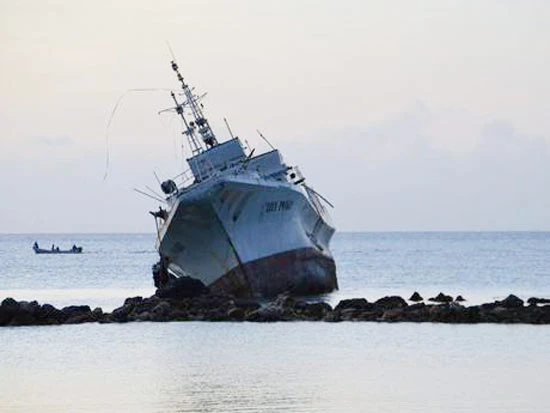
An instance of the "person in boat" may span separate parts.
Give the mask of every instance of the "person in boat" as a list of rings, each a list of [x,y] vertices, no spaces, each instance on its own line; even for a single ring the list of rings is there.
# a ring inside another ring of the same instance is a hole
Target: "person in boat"
[[[77,246],[74,244],[73,243],[72,250],[74,253],[77,249]]]
[[[33,249],[37,250],[38,248],[39,250],[39,246],[37,242],[35,241],[33,245]]]
[[[55,246],[56,245],[52,244],[51,249],[53,252],[55,250]]]
[[[59,247],[56,247],[55,250],[57,252],[61,251],[60,250]]]

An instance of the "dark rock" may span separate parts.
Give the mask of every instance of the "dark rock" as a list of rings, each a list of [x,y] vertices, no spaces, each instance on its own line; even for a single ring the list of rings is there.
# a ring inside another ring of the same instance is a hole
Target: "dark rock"
[[[69,324],[83,323],[84,322],[92,321],[92,316],[90,307],[87,305],[74,305],[65,307],[60,311],[64,314],[65,320],[62,322]]]
[[[278,307],[273,307],[267,306],[253,311],[248,314],[245,319],[246,321],[259,322],[269,322],[284,321],[282,309]]]
[[[550,306],[545,305],[541,307],[533,306],[528,307],[524,309],[525,314],[524,321],[533,324],[550,324]]]
[[[452,297],[441,292],[435,297],[429,298],[429,301],[433,302],[444,303],[449,303],[453,301],[453,299]]]
[[[429,320],[425,321],[447,323],[474,323],[479,321],[478,311],[468,311],[469,309],[455,302],[456,303],[444,303],[440,305],[432,305],[429,309]]]
[[[114,309],[112,312],[109,316],[109,317],[103,319],[103,321],[107,321],[108,320],[116,322],[125,322],[129,321],[128,317],[133,307],[129,306],[124,306]]]
[[[90,307],[87,305],[74,305],[65,307],[60,311],[63,313],[64,317],[63,323],[70,324],[75,324],[94,321]]]
[[[19,304],[22,310],[31,314],[35,316],[38,311],[40,310],[40,306],[37,301],[33,301],[29,302],[25,301],[20,301]]]
[[[40,320],[41,324],[59,324],[64,322],[67,316],[60,310],[53,306],[49,304],[43,304],[38,311],[36,316],[38,320]]]
[[[370,310],[374,308],[374,304],[370,303],[364,298],[354,298],[352,299],[347,299],[341,300],[335,308],[335,311],[341,311],[346,309],[365,310]]]
[[[340,311],[332,311],[325,316],[324,321],[329,322],[339,322],[343,321],[341,317],[341,315]]]
[[[29,325],[38,324],[35,315],[40,308],[36,302],[29,303],[24,301],[18,302],[12,298],[5,298],[0,305],[0,326],[4,326],[8,325],[12,326]]]
[[[457,302],[462,302],[467,301],[460,295],[458,295],[455,300]]]
[[[7,308],[14,307],[18,307],[21,305],[16,300],[10,297],[8,297],[4,299],[0,305],[0,307]]]
[[[550,299],[533,297],[530,297],[527,301],[530,305],[545,304],[550,304]]]
[[[497,305],[506,308],[522,308],[524,305],[524,301],[512,294],[511,293],[508,297],[501,301],[496,301]]]
[[[96,307],[92,312],[92,314],[91,314],[94,321],[99,321],[103,318],[104,314],[102,308],[98,307]]]
[[[423,301],[423,297],[417,292],[415,291],[411,296],[409,299],[409,301],[417,302],[422,301]]]
[[[134,297],[126,298],[124,302],[123,306],[135,306],[140,304],[143,302],[143,298],[141,296],[138,296]]]
[[[402,298],[398,296],[387,296],[377,300],[374,304],[375,307],[381,309],[385,310],[397,308],[403,308],[408,306],[407,302]]]
[[[18,326],[35,325],[39,324],[36,319],[33,315],[32,313],[26,311],[22,311],[14,314],[10,321],[8,325],[14,326]]]
[[[286,294],[281,294],[276,297],[272,302],[273,305],[278,307],[285,308],[293,308],[296,303],[296,301],[294,297],[289,294],[284,293]]]
[[[136,321],[153,321],[153,317],[152,317],[150,312],[146,311],[144,311],[140,313],[134,315],[133,318]]]
[[[229,310],[227,314],[230,319],[237,320],[243,320],[245,317],[245,313],[246,315],[244,308],[240,307],[234,307]]]
[[[160,321],[164,321],[171,311],[172,309],[170,303],[166,301],[162,301],[154,307],[151,311],[151,316],[152,316],[154,320]]]
[[[186,298],[196,297],[202,295],[208,294],[209,290],[201,281],[190,277],[181,277],[170,280],[165,286],[157,289],[155,295],[160,298],[167,298],[179,300]]]
[[[234,299],[233,301],[235,306],[243,309],[247,312],[249,311],[253,311],[258,309],[262,306],[256,301],[251,299]]]
[[[487,323],[515,323],[550,324],[550,305],[537,305],[550,300],[531,297],[527,308],[523,301],[512,294],[503,300],[477,306],[465,307],[460,304],[460,295],[455,301],[432,304],[417,303],[409,306],[405,300],[397,296],[384,297],[371,304],[364,298],[342,300],[333,311],[329,304],[322,302],[298,301],[293,297],[286,294],[277,296],[274,300],[262,306],[257,301],[237,299],[230,295],[216,294],[201,294],[193,297],[161,299],[157,295],[147,298],[133,297],[126,299],[123,306],[105,314],[100,307],[91,311],[89,306],[68,306],[60,310],[49,304],[41,305],[35,301],[28,302],[24,301],[19,302],[10,298],[3,300],[0,306],[0,325],[14,326],[23,325],[72,324],[78,323],[93,322],[104,323],[138,321],[244,321],[263,322],[308,320],[313,321],[322,320],[330,322],[349,321],[394,322]],[[432,300],[447,300],[449,296],[441,294]]]
[[[386,321],[393,322],[398,321],[402,321],[406,320],[404,318],[405,312],[403,308],[397,307],[399,308],[395,308],[389,309],[384,311],[380,319],[380,321]]]
[[[404,307],[403,320],[401,321],[419,322],[427,320],[428,316],[428,306],[424,303],[417,303],[409,306],[405,308]]]
[[[4,326],[9,324],[11,320],[16,313],[21,311],[20,305],[17,301],[10,297],[4,299],[0,305],[0,326]]]
[[[480,305],[480,309],[483,311],[489,311],[497,307],[499,305],[495,302],[491,303],[484,303]]]
[[[319,320],[323,318],[332,311],[332,307],[328,303],[322,302],[318,302],[314,303],[306,303],[304,307],[300,311],[303,315],[309,319]]]

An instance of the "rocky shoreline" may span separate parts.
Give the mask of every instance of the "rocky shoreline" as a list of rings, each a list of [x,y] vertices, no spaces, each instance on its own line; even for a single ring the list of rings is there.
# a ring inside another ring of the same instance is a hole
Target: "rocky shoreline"
[[[532,297],[526,302],[511,294],[505,300],[473,306],[464,306],[462,296],[454,298],[442,293],[425,301],[416,291],[408,301],[398,296],[388,296],[371,303],[364,298],[344,299],[333,308],[328,303],[321,301],[302,300],[289,294],[283,294],[271,300],[240,299],[232,296],[211,294],[203,285],[184,281],[157,292],[149,298],[135,297],[127,298],[122,306],[108,313],[99,308],[91,309],[88,305],[70,306],[59,309],[49,304],[42,305],[37,302],[17,301],[11,298],[4,299],[0,306],[0,326],[52,325],[90,323],[121,323],[141,321],[161,322],[174,321],[224,321],[243,322],[312,321],[334,322],[349,321],[391,322],[422,322],[464,324],[487,323],[550,324],[550,299]]]

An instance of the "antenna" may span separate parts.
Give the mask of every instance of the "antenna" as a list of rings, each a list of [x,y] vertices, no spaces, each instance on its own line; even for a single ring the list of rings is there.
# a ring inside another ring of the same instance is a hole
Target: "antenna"
[[[254,148],[252,148],[248,141],[245,138],[246,147],[250,153],[251,149],[252,151],[256,149]]]
[[[194,94],[192,89],[186,84],[183,77],[179,71],[179,68],[175,60],[171,60],[171,66],[173,71],[176,72],[178,80],[180,81],[186,100],[183,104],[179,104],[176,99],[174,93],[172,93],[172,97],[177,106],[176,109],[178,113],[183,117],[183,107],[187,105],[190,109],[194,120],[189,122],[189,127],[187,131],[188,136],[193,136],[195,128],[197,128],[207,149],[218,145],[217,140],[207,120],[204,116],[202,110],[203,105],[199,103],[200,97]]]
[[[265,138],[259,130],[256,130],[260,137],[274,150],[277,149],[266,139],[268,138]]]
[[[224,121],[231,137],[233,140],[234,138],[234,136],[232,132],[229,124],[226,118],[224,116]]]
[[[166,44],[169,50],[173,61],[175,61],[176,60],[172,49],[170,44],[168,40],[166,40]]]
[[[140,194],[148,197],[162,203],[166,204],[166,200],[165,200],[158,198],[136,188],[134,188],[134,191]]]
[[[153,171],[154,177],[155,175],[156,180],[159,185],[160,186],[161,186],[161,182],[158,176],[155,171]]]

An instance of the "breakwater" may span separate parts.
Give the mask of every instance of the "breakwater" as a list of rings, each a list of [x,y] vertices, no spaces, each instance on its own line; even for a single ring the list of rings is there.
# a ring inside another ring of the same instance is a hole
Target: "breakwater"
[[[11,298],[4,299],[0,305],[0,326],[45,325],[73,324],[94,322],[101,323],[120,323],[146,321],[158,322],[179,321],[242,321],[253,322],[308,321],[338,322],[347,321],[380,322],[423,322],[464,324],[495,323],[550,324],[550,299],[532,297],[525,302],[513,294],[503,300],[472,306],[465,305],[462,297],[453,298],[442,293],[425,301],[416,291],[408,300],[398,296],[385,296],[371,303],[364,298],[343,299],[334,308],[326,302],[300,299],[289,294],[283,294],[270,300],[241,299],[228,295],[211,294],[201,285],[184,283],[174,288],[163,290],[148,298],[138,297],[127,298],[122,306],[109,313],[99,308],[91,309],[88,305],[70,306],[59,309],[49,304],[41,304],[37,302],[17,301]]]

